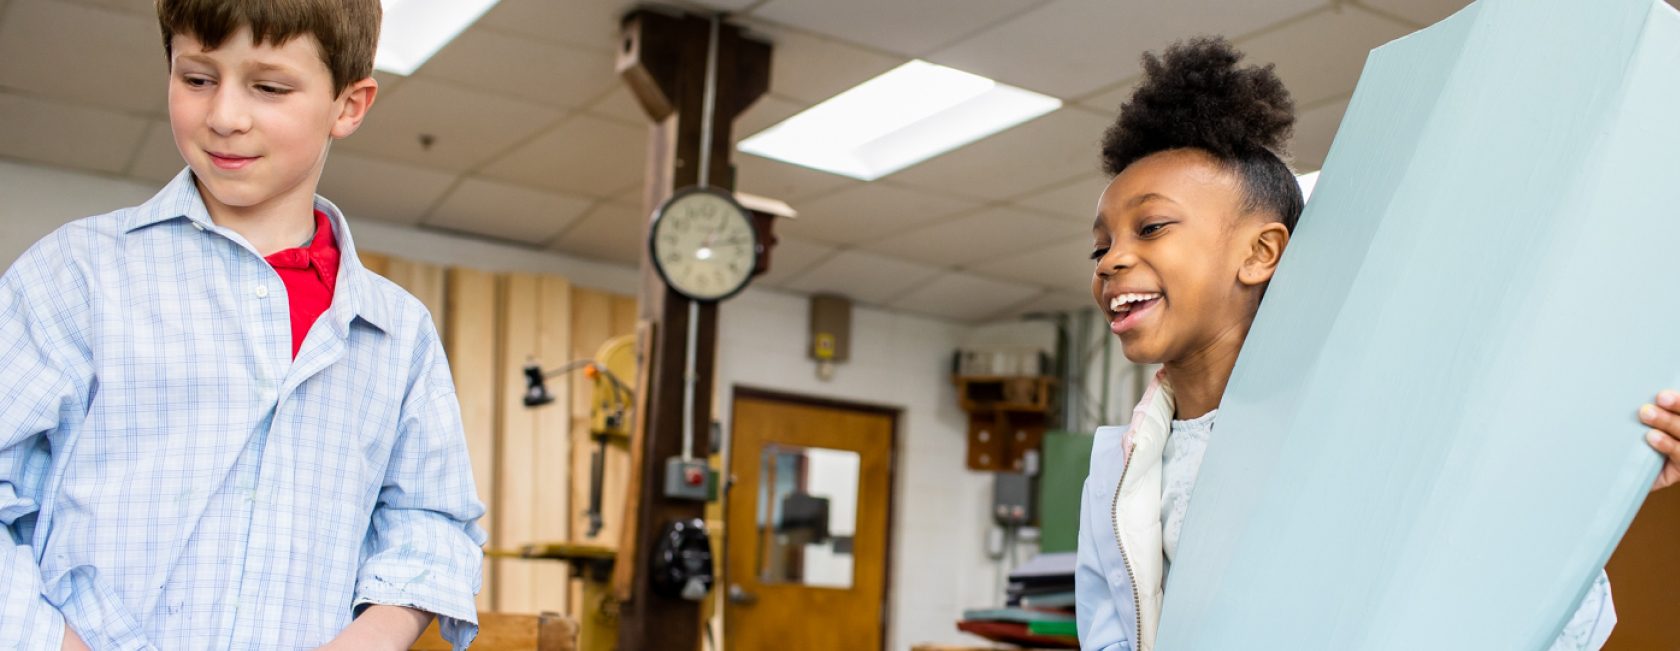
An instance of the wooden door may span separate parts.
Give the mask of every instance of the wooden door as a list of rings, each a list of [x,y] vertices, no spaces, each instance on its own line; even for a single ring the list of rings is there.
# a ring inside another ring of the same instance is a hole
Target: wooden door
[[[883,645],[892,460],[895,414],[884,410],[842,407],[739,393],[734,401],[730,468],[736,483],[729,490],[725,545],[725,647],[733,651],[800,649],[806,651],[880,651]]]

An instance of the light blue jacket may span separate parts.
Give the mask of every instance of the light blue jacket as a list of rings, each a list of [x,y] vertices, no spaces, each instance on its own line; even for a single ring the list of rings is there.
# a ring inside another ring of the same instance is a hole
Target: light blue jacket
[[[1085,651],[1136,651],[1141,623],[1133,591],[1133,583],[1119,544],[1111,510],[1124,461],[1121,440],[1126,428],[1104,427],[1097,430],[1093,446],[1090,468],[1082,494],[1076,574],[1076,615],[1081,648]]]

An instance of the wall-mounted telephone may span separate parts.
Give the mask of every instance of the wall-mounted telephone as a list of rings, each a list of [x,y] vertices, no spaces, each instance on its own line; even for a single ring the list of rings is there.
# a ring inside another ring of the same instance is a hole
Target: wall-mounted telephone
[[[697,519],[674,521],[666,526],[655,549],[653,563],[652,588],[663,596],[698,601],[706,595],[714,581],[712,552],[709,537],[703,520]]]

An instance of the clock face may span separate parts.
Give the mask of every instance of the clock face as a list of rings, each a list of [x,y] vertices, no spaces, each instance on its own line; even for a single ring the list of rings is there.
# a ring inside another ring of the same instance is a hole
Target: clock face
[[[737,292],[746,285],[755,267],[757,252],[756,234],[747,213],[729,197],[713,191],[691,189],[677,194],[662,207],[656,216],[651,235],[650,249],[654,264],[668,285],[689,298],[705,301],[719,300]]]

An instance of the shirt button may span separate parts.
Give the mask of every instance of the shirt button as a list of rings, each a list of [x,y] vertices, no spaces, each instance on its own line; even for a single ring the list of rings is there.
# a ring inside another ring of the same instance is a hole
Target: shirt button
[[[264,285],[257,285],[254,290],[255,294],[259,299],[267,297],[269,293],[268,288]]]

